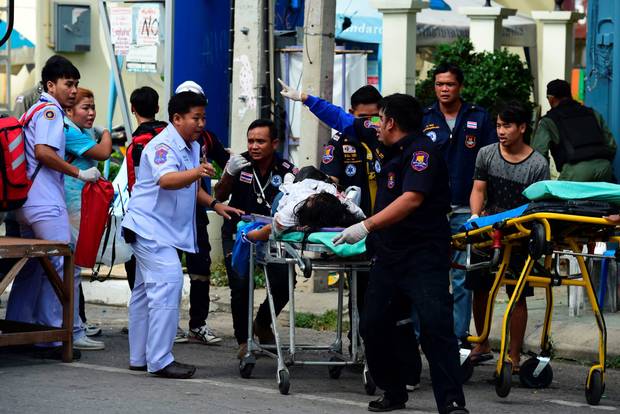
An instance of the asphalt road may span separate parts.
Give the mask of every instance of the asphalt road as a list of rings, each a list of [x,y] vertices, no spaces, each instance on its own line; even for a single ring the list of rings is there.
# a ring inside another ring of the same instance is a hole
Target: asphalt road
[[[176,345],[174,350],[177,360],[198,365],[195,378],[188,380],[168,380],[126,370],[128,350],[127,337],[119,331],[125,323],[125,309],[90,307],[91,320],[104,321],[105,351],[82,352],[82,360],[71,364],[35,359],[27,352],[18,353],[0,348],[0,413],[7,413],[174,413],[354,413],[365,412],[368,401],[374,398],[365,394],[359,369],[346,369],[339,380],[329,379],[326,367],[292,367],[290,396],[279,395],[275,379],[276,363],[268,358],[259,358],[251,379],[240,379],[236,357],[236,343],[232,337],[230,314],[216,313],[210,316],[211,325],[225,338],[219,346],[206,346],[192,343]],[[555,377],[550,389],[534,390],[514,387],[508,397],[503,399],[496,396],[493,385],[489,383],[493,370],[493,364],[478,367],[465,389],[468,407],[472,413],[582,413],[604,411],[620,411],[620,371],[608,369],[606,379],[606,392],[598,407],[590,407],[585,402],[583,387],[588,367],[577,363],[552,361]],[[436,413],[428,370],[425,366],[420,390],[412,392],[405,413]],[[303,330],[300,340],[330,342],[331,336],[323,332]]]

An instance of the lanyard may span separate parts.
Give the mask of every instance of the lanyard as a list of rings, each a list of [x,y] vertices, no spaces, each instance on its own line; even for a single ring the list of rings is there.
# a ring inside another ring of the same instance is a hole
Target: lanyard
[[[258,194],[254,188],[254,184],[253,183],[253,188],[255,193],[257,196],[257,201],[260,205],[261,204],[265,203],[268,208],[271,208],[271,206],[267,200],[264,191],[271,182],[273,172],[270,172],[269,178],[264,186],[262,186],[257,173],[256,172],[254,168],[253,167],[254,182],[258,183],[258,187],[260,191],[260,195]]]

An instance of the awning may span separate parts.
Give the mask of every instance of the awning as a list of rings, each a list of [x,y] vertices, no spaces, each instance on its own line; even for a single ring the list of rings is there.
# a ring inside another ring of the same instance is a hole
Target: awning
[[[481,6],[481,0],[443,0],[450,6],[451,10],[445,10],[425,9],[417,14],[417,46],[435,46],[441,44],[450,43],[461,37],[469,37],[470,18],[457,12],[460,7]],[[372,7],[368,0],[338,0],[336,11],[336,39],[366,43],[381,43],[382,35],[382,14]],[[502,40],[502,46],[536,46],[536,26],[534,20],[524,15],[518,14],[503,21]],[[341,30],[346,16],[351,20],[351,26],[345,30]],[[498,6],[496,2],[492,2],[492,6]]]
[[[11,74],[17,74],[21,69],[23,65],[29,65],[34,67],[34,44],[15,29],[13,29],[9,40],[11,48],[10,52],[11,70]],[[0,37],[6,33],[7,27],[7,23],[1,20],[0,21]],[[7,44],[5,44],[0,47],[0,54],[6,54]],[[0,72],[5,72],[5,66],[0,64]]]

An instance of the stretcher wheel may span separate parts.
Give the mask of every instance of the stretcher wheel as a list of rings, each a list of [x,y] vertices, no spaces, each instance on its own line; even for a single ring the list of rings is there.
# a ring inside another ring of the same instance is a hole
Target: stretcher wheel
[[[538,358],[531,358],[522,363],[519,373],[519,377],[521,385],[526,388],[545,388],[549,386],[553,379],[553,371],[551,365],[547,364],[536,378],[533,375],[539,363]]]
[[[343,370],[344,366],[340,365],[329,365],[328,368],[329,377],[333,379],[339,379]],[[340,361],[340,359],[334,356],[330,358],[330,362],[333,362]]]
[[[255,365],[255,363],[251,362],[247,362],[243,359],[240,363],[239,368],[240,376],[243,378],[247,379],[251,377],[252,372]]]
[[[498,396],[503,398],[507,397],[510,392],[511,387],[512,375],[512,363],[509,362],[505,362],[500,370],[500,374],[496,377],[495,381],[495,389]]]
[[[280,370],[277,375],[278,385],[279,390],[282,395],[287,395],[289,392],[290,387],[290,383],[289,372],[286,370]]]
[[[376,385],[372,377],[367,369],[365,369],[363,373],[363,377],[364,387],[367,395],[374,395],[376,391]]]
[[[545,228],[543,224],[538,222],[533,222],[532,227],[528,244],[528,250],[530,255],[534,260],[538,260],[545,252],[546,239],[545,236]]]
[[[461,368],[462,382],[464,383],[468,382],[471,378],[473,374],[474,370],[474,365],[471,361],[469,357],[461,364]]]
[[[310,259],[306,258],[305,258],[300,259],[302,260],[304,264],[304,268],[303,273],[304,278],[310,278],[312,274],[312,263]]]
[[[605,389],[605,385],[603,381],[601,371],[597,369],[591,372],[589,380],[589,387],[586,381],[585,393],[588,404],[593,405],[598,405],[603,394]]]

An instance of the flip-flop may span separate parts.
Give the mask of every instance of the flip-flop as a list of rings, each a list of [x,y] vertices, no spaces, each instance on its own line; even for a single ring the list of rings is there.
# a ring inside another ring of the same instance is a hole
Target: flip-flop
[[[470,360],[473,365],[478,365],[486,361],[491,360],[493,359],[493,355],[491,352],[488,352],[484,353],[470,354]]]

